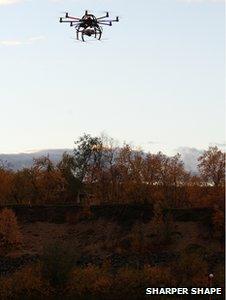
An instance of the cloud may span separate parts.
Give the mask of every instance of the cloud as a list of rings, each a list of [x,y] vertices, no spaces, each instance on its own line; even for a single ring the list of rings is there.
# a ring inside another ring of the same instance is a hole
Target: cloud
[[[45,38],[44,36],[33,36],[35,37],[31,37],[24,40],[14,39],[16,40],[0,40],[0,45],[5,46],[13,47],[16,46],[30,44],[46,39]]]
[[[27,42],[30,43],[43,40],[46,38],[43,36],[34,36],[36,37],[31,37],[27,39]]]
[[[3,5],[8,5],[15,4],[21,2],[23,2],[23,0],[0,0],[0,6]]]
[[[17,46],[22,44],[22,42],[17,40],[2,40],[1,42],[0,40],[0,45],[7,46]]]

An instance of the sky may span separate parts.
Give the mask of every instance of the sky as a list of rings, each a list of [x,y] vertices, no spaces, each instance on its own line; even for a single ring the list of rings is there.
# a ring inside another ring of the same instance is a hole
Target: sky
[[[225,139],[225,128],[224,124],[225,112],[224,54],[225,18],[224,1],[216,0],[85,0],[0,0],[0,153],[15,153],[41,149],[72,148],[75,140],[85,132],[95,136],[104,133],[122,142],[126,141],[153,153],[159,150],[169,153],[180,147],[192,147],[202,149],[214,144],[223,144]],[[114,16],[120,15],[120,22],[104,29],[103,41],[83,43],[75,41],[75,29],[66,24],[59,24],[59,17],[64,15],[64,11],[69,11],[71,15],[82,16],[85,8],[100,16],[107,10]]]

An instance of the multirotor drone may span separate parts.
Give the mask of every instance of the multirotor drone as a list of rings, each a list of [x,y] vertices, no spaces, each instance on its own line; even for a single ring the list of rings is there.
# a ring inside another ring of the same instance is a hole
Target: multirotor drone
[[[60,18],[60,23],[70,23],[70,26],[75,27],[76,31],[76,36],[77,40],[81,40],[81,41],[85,42],[85,36],[91,37],[92,36],[100,41],[102,36],[103,30],[102,26],[112,26],[113,22],[119,22],[119,16],[114,19],[109,19],[109,12],[105,12],[107,13],[105,15],[100,17],[96,17],[92,14],[85,10],[85,14],[82,18],[70,16],[66,11],[65,16]]]

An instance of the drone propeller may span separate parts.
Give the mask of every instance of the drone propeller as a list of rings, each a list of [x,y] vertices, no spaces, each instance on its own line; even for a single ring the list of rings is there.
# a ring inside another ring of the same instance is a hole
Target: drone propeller
[[[112,14],[112,11],[110,10],[102,10],[104,11],[99,11],[99,13],[103,14],[108,15]]]
[[[109,18],[109,14],[110,15],[108,11],[106,11],[102,12],[106,15],[99,17],[97,17],[97,20],[106,19],[104,18]]]
[[[63,18],[68,18],[69,13],[66,11],[61,11],[60,13],[64,14],[66,16]]]
[[[119,17],[118,16],[114,19],[107,19],[101,18],[97,19],[99,24],[112,26],[112,23],[115,22],[119,22]]]

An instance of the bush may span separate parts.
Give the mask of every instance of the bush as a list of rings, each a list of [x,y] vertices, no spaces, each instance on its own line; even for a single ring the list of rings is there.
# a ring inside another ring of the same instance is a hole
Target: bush
[[[224,211],[219,209],[215,209],[215,211],[213,215],[213,221],[214,231],[216,238],[220,239],[221,242],[224,243],[224,239],[225,229],[224,231],[225,225],[225,220]]]
[[[216,286],[223,287],[225,283],[225,265],[221,263],[219,263],[214,267],[213,272],[214,276],[213,281],[213,285]]]
[[[109,296],[110,292],[113,282],[113,278],[110,274],[108,270],[108,266],[106,265],[100,266],[102,267],[91,265],[82,268],[78,266],[73,272],[71,278],[67,286],[67,294],[74,299],[108,299],[105,297]]]
[[[48,245],[44,248],[42,261],[43,263],[42,271],[44,278],[48,279],[51,285],[54,286],[60,286],[64,285],[67,281],[72,270],[75,262],[75,256],[72,249],[68,246],[63,244],[58,243],[60,242],[55,242],[53,243]]]
[[[169,214],[164,216],[163,211],[162,205],[156,203],[154,207],[154,217],[152,221],[150,223],[150,231],[155,237],[153,241],[157,248],[163,246],[171,244],[173,241],[174,228],[174,224],[172,216]]]
[[[164,216],[161,208],[159,205],[155,205],[154,212],[154,218],[149,222],[145,224],[143,223],[137,222],[132,228],[130,236],[131,246],[131,251],[138,253],[144,257],[145,254],[149,255],[151,251],[153,253],[164,251],[169,245],[171,245],[173,242],[176,243],[175,235],[179,233],[174,230],[176,229],[174,221],[170,215]]]
[[[10,277],[0,278],[0,299],[4,300],[7,299],[48,299],[53,291],[47,281],[43,280],[41,274],[41,270],[40,263],[32,266],[28,266],[14,273]]]
[[[127,299],[129,294],[131,299],[143,299],[145,289],[150,286],[174,286],[175,282],[169,268],[165,267],[152,267],[147,265],[140,269],[138,268],[124,267],[114,272],[110,268],[110,264],[104,264],[100,266],[89,265],[82,268],[78,267],[73,271],[65,293],[71,299],[99,299],[97,300],[104,299]]]
[[[127,299],[127,296],[130,295],[130,299],[143,299],[142,295],[143,295],[146,288],[151,286],[155,286],[157,287],[161,286],[163,287],[174,286],[175,282],[170,270],[168,267],[152,266],[146,265],[142,268],[137,268],[125,267],[120,269],[115,276],[114,281],[114,299],[119,299],[123,298]]]
[[[172,271],[175,276],[177,280],[177,285],[182,286],[201,286],[205,287],[208,283],[208,267],[207,262],[203,259],[202,255],[193,252],[189,253],[185,251],[185,252],[181,253],[180,258],[170,267],[172,267]],[[180,276],[177,275],[179,274]]]
[[[159,287],[163,286],[167,287],[171,286],[175,286],[175,283],[176,285],[175,279],[169,267],[161,266],[153,266],[145,265],[143,271],[146,283],[146,286],[154,286]]]
[[[21,244],[22,240],[22,235],[19,228],[15,214],[11,209],[3,209],[0,213],[0,249],[4,252],[15,247],[17,247]]]

